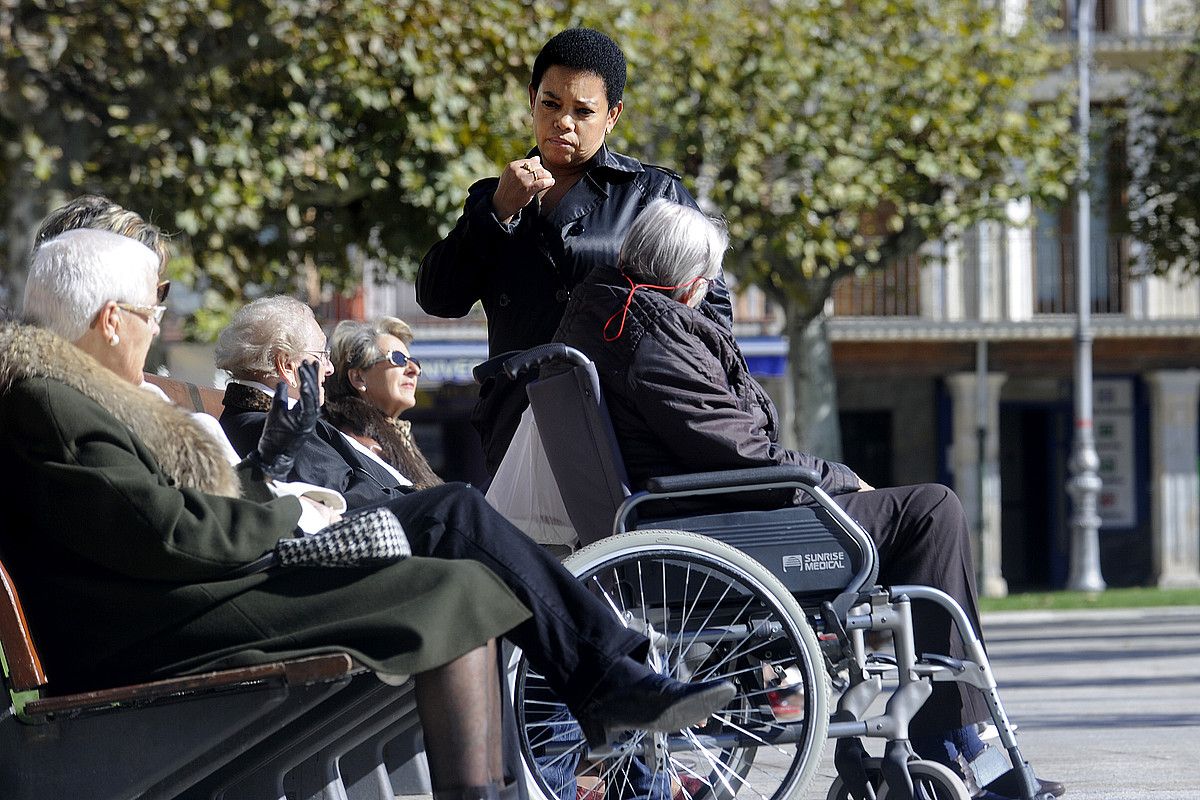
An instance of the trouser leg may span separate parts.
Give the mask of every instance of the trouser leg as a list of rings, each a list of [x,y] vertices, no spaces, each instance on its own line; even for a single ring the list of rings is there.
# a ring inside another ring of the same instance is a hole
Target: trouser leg
[[[941,589],[959,602],[981,638],[974,569],[967,522],[959,499],[949,488],[932,483],[839,495],[833,499],[868,531],[880,551],[880,585],[919,584]],[[988,718],[987,707],[980,692],[962,683],[934,682],[933,694],[913,720],[913,734],[938,733]],[[966,654],[951,618],[941,607],[926,601],[914,601],[912,606],[914,635],[917,653],[928,652],[963,658]]]
[[[462,484],[447,484],[389,501],[387,505],[401,521],[416,555],[479,561],[493,571],[532,612],[532,618],[512,631],[507,638],[524,650],[531,663],[573,710],[580,710],[613,667],[629,670],[628,658],[643,662],[649,646],[644,636],[620,625],[610,610],[555,559],[496,512],[477,491]]]

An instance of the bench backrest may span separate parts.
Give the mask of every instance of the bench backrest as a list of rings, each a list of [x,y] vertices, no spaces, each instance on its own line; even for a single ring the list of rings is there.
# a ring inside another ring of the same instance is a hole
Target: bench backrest
[[[223,410],[223,391],[212,387],[201,386],[184,381],[151,373],[144,373],[145,380],[157,386],[164,391],[172,402],[187,410],[202,412],[219,418]]]
[[[31,636],[26,618],[14,585],[4,565],[0,562],[0,657],[3,661],[10,693],[17,694],[37,691],[48,682]]]

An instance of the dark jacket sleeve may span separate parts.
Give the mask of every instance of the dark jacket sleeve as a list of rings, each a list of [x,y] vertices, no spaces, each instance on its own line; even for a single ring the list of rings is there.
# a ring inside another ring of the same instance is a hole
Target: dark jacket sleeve
[[[732,330],[733,316],[731,300],[722,270],[710,284],[704,301],[700,307],[702,313],[728,330]],[[671,175],[671,179],[660,183],[660,191],[656,196],[699,210],[699,205],[676,176]]]
[[[416,278],[416,299],[423,310],[434,316],[454,318],[465,316],[482,296],[486,283],[485,272],[491,259],[495,258],[495,244],[512,236],[511,227],[497,220],[491,200],[499,180],[490,178],[478,182],[470,188],[463,213],[450,233],[431,248],[422,260]]]
[[[321,420],[315,433],[306,440],[295,455],[295,464],[287,479],[324,487],[342,493],[350,510],[374,505],[405,492],[401,489],[385,486],[364,468],[339,433],[326,422]],[[265,412],[241,410],[234,412],[227,410],[219,420],[236,452],[244,457],[255,447],[266,420]]]
[[[711,471],[788,464],[815,469],[821,476],[821,486],[832,495],[859,490],[858,478],[848,466],[788,449],[772,441],[751,414],[741,409],[726,379],[726,372],[718,358],[689,327],[692,323],[683,316],[671,318],[641,338],[628,375],[627,395],[677,463],[694,465],[694,471]]]
[[[193,489],[177,487],[161,473],[130,431],[95,403],[69,390],[40,381],[28,382],[5,398],[11,415],[26,422],[10,439],[30,472],[22,478],[31,489],[26,500],[51,519],[44,527],[63,547],[114,572],[141,579],[181,581],[214,580],[271,550],[279,539],[292,536],[301,511],[300,503],[291,496],[267,503],[210,495]]]

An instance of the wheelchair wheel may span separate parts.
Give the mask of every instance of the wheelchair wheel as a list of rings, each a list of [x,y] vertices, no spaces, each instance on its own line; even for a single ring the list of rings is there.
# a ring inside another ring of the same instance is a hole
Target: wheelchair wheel
[[[814,634],[796,600],[765,567],[737,549],[713,539],[686,532],[654,530],[628,533],[599,541],[568,558],[564,564],[628,626],[644,631],[651,640],[650,667],[681,680],[727,678],[739,689],[735,699],[700,726],[669,735],[632,731],[609,749],[590,753],[575,721],[518,651],[511,662],[519,735],[534,800],[620,800],[634,797],[655,800],[792,800],[802,792],[818,766],[827,731],[829,682]]]
[[[877,799],[883,783],[880,768],[881,759],[876,757],[865,758],[863,764],[867,779],[874,791]],[[862,798],[853,798],[840,776],[837,776],[831,785],[826,795],[826,800],[865,800]]]
[[[907,764],[908,770],[913,782],[914,790],[914,800],[970,800],[970,795],[964,783],[950,768],[936,762],[915,759]],[[878,794],[878,800],[886,800],[889,794],[886,783]]]

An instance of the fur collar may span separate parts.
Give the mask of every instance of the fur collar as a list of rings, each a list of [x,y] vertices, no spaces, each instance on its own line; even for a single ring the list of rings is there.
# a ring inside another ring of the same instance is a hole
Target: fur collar
[[[226,385],[223,400],[223,406],[245,410],[269,412],[273,401],[272,397],[257,389],[240,383],[231,382]]]
[[[128,383],[84,352],[51,332],[22,324],[0,324],[0,393],[19,380],[44,378],[69,386],[99,404],[129,429],[148,449],[164,472],[181,487],[195,489],[211,494],[233,497],[240,495],[238,476],[223,455],[218,443],[183,410],[163,401],[160,397]]]
[[[327,397],[322,412],[327,421],[336,428],[347,433],[372,438],[381,448],[380,457],[394,467],[420,490],[443,483],[432,469],[412,437],[410,422],[391,418],[371,404],[356,396],[349,395],[340,397]]]

